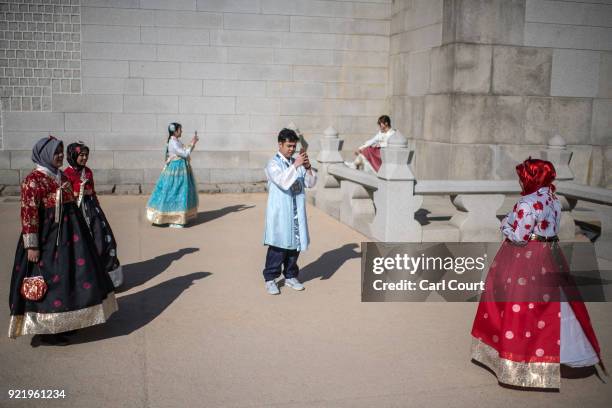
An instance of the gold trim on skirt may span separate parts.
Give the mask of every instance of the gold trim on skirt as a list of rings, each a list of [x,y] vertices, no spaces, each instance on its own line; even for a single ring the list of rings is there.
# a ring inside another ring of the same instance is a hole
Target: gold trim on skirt
[[[104,323],[118,308],[114,293],[110,292],[101,304],[77,310],[58,313],[45,313],[27,312],[23,315],[15,315],[10,317],[8,337],[12,338],[17,338],[18,336],[34,334],[54,334],[83,328]]]
[[[531,388],[560,388],[560,364],[548,362],[534,362],[530,363],[513,361],[499,357],[499,353],[492,347],[473,337],[471,349],[471,358],[491,369],[496,375],[499,382],[513,386]]]
[[[184,212],[161,212],[156,210],[152,208],[147,208],[146,216],[149,221],[154,224],[180,224],[185,225],[191,220],[196,218],[197,214],[197,208],[193,208],[188,210]]]

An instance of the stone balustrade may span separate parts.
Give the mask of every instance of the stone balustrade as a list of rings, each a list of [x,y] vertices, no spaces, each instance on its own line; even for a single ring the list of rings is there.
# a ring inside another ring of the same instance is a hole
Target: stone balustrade
[[[325,131],[317,161],[317,168],[320,179],[312,201],[318,207],[372,239],[390,242],[494,242],[502,239],[500,231],[500,210],[507,195],[518,195],[521,190],[517,180],[417,180],[411,170],[411,164],[414,153],[407,140],[398,132],[381,152],[383,164],[376,176],[343,165],[340,153],[342,142],[337,131],[330,127]],[[576,240],[576,227],[572,212],[578,200],[585,200],[596,205],[595,210],[602,224],[602,232],[596,243],[597,252],[600,257],[609,258],[602,248],[612,248],[612,191],[572,183],[573,175],[570,169],[571,152],[567,151],[563,139],[559,136],[554,136],[546,149],[541,151],[540,156],[554,163],[558,173],[557,185],[563,213],[559,238],[564,241]],[[426,196],[448,196],[455,209],[449,220],[422,225],[415,218]]]
[[[339,204],[341,200],[340,185],[339,180],[329,174],[329,167],[335,164],[344,162],[340,153],[342,147],[343,141],[339,138],[338,133],[334,128],[328,127],[324,132],[324,136],[320,140],[320,151],[316,159],[316,165],[319,179],[318,184],[314,198],[314,201],[318,207],[336,218],[339,218]]]
[[[600,222],[601,233],[595,242],[595,246],[597,257],[612,260],[612,190],[587,186],[565,181],[562,181],[557,184],[557,191],[567,199],[575,202],[578,200],[585,201],[593,204],[591,208],[597,215]]]

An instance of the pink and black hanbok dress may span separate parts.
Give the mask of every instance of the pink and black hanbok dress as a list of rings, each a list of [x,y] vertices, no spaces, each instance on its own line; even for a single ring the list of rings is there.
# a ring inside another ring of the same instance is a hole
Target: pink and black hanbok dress
[[[101,207],[96,194],[94,183],[93,172],[89,168],[85,166],[80,169],[70,166],[64,171],[71,183],[77,205],[82,211],[96,246],[103,267],[110,277],[115,287],[119,287],[123,282],[123,273],[117,255],[117,244],[113,232],[104,212]]]
[[[62,172],[54,174],[44,167],[39,166],[24,179],[21,188],[21,214],[22,234],[18,241],[12,273],[9,297],[10,315],[8,336],[12,338],[30,334],[56,334],[104,323],[117,308],[113,284],[100,261],[95,244],[80,210],[76,205],[71,184]],[[43,276],[48,289],[44,297],[38,301],[27,300],[21,293],[23,279],[29,276]],[[28,262],[28,248],[37,248],[40,252],[39,263]]]

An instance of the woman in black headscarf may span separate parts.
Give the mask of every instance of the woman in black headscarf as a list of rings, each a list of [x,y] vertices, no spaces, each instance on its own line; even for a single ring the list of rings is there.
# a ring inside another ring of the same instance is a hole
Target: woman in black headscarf
[[[117,246],[115,238],[104,212],[101,207],[96,195],[92,170],[86,166],[89,155],[89,148],[82,142],[76,142],[68,145],[67,150],[67,159],[69,166],[64,171],[72,186],[77,205],[82,211],[90,230],[100,257],[102,265],[109,274],[115,287],[119,287],[123,281],[123,273],[117,255]]]
[[[37,166],[24,180],[21,187],[21,210],[22,236],[18,242],[13,269],[9,296],[10,316],[8,336],[14,338],[22,335],[35,334],[31,344],[37,347],[41,342],[58,345],[67,344],[68,340],[63,333],[105,322],[117,308],[112,282],[100,263],[96,248],[81,211],[77,208],[69,181],[59,169],[63,161],[63,142],[51,136],[39,140],[32,150],[32,160]]]

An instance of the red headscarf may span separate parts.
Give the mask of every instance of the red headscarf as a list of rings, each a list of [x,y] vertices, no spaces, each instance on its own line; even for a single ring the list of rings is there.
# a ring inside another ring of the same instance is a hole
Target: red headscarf
[[[548,161],[537,159],[533,159],[530,157],[522,163],[516,166],[516,170],[523,187],[522,195],[527,195],[532,193],[543,187],[549,187],[554,193],[555,187],[552,183],[556,177],[556,171],[553,164]]]

